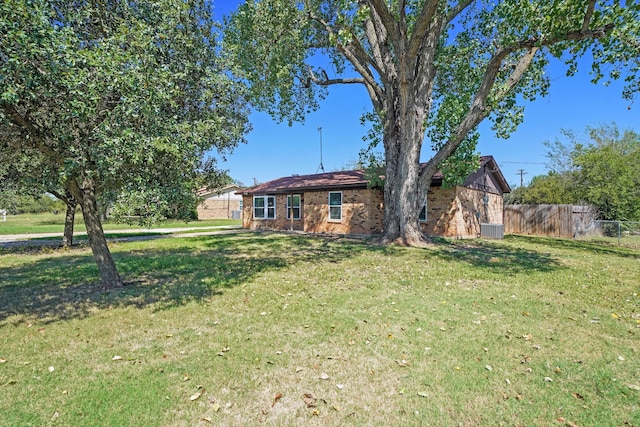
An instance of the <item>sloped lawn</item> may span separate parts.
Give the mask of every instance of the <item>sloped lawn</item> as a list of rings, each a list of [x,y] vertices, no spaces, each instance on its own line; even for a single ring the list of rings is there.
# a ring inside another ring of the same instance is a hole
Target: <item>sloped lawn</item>
[[[503,241],[442,242],[430,249],[383,247],[357,240],[270,234],[241,233],[233,235],[193,237],[113,244],[113,252],[127,287],[106,293],[97,287],[97,270],[87,248],[64,251],[15,249],[0,251],[0,425],[122,426],[127,425],[164,426],[254,425],[279,426],[397,425],[474,426],[521,425],[640,426],[640,250],[590,242],[536,238],[510,237]]]

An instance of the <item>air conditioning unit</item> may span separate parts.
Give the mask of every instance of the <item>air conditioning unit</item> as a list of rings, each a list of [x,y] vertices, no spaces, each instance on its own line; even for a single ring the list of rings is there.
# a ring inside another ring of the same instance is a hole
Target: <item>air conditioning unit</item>
[[[480,237],[485,238],[500,239],[504,239],[504,224],[498,224],[480,223]]]
[[[232,219],[237,220],[242,219],[242,212],[239,210],[233,210],[232,212],[231,210],[232,218]]]

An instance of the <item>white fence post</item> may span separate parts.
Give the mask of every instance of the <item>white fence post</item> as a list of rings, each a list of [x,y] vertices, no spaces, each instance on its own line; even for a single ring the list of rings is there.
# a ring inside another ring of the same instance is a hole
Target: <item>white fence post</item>
[[[6,222],[6,219],[7,211],[3,209],[1,210],[0,211],[0,215],[4,216],[3,217],[3,222]]]

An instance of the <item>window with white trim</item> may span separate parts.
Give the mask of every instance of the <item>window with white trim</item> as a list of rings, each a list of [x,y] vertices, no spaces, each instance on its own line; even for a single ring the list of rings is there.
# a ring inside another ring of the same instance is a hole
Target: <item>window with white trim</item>
[[[419,214],[419,221],[422,222],[426,222],[427,220],[427,203],[426,201],[424,205],[423,205],[421,210]]]
[[[291,219],[291,213],[293,210],[293,219],[298,221],[301,217],[301,197],[298,193],[293,195],[287,195],[286,211],[286,215],[287,219]],[[293,202],[291,201],[293,197]]]
[[[275,196],[254,196],[253,201],[253,215],[254,219],[275,219],[276,203]]]
[[[329,192],[329,220],[337,221],[341,220],[342,216],[342,192]]]

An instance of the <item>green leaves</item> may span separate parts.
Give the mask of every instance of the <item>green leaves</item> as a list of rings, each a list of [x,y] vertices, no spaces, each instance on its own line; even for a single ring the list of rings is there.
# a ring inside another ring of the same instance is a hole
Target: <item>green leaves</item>
[[[35,171],[43,169],[45,159],[37,156],[45,155],[50,173],[46,179],[51,186],[74,180],[81,182],[83,176],[97,177],[101,191],[112,191],[132,185],[166,188],[162,178],[193,179],[204,154],[212,149],[228,152],[241,142],[248,127],[244,88],[231,77],[216,45],[215,27],[208,4],[200,0],[120,3],[108,6],[97,3],[79,5],[66,2],[37,0],[32,2],[10,0],[0,5],[0,99],[17,112],[22,121],[18,123],[5,109],[0,109],[0,132],[12,134],[5,142],[14,150],[25,144],[34,149],[31,166]]]
[[[553,143],[545,143],[550,150],[548,156],[552,164],[553,171],[547,175],[534,177],[530,185],[518,191],[512,198],[515,202],[529,204],[565,204],[586,203],[595,206],[599,212],[600,219],[636,221],[640,220],[640,194],[637,190],[640,186],[640,173],[637,166],[640,161],[640,135],[631,130],[620,132],[615,123],[597,128],[587,128],[588,141],[584,142],[571,131],[563,131],[567,142],[556,139]]]

